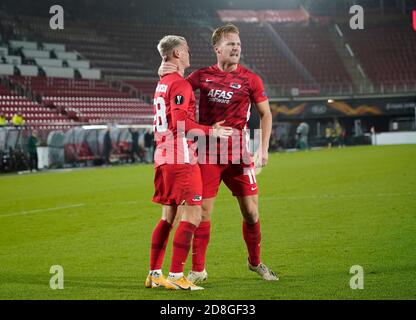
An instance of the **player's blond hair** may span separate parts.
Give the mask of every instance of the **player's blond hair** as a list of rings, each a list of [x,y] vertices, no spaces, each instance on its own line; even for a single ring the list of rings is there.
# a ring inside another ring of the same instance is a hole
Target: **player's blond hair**
[[[224,35],[230,33],[234,33],[239,34],[239,29],[234,25],[230,23],[227,24],[219,27],[215,29],[212,35],[211,41],[214,46],[219,42],[220,42]]]
[[[160,40],[157,46],[157,48],[162,58],[165,57],[169,57],[171,56],[173,51],[176,47],[184,44],[184,41],[186,44],[186,39],[183,37],[175,35],[167,35]]]

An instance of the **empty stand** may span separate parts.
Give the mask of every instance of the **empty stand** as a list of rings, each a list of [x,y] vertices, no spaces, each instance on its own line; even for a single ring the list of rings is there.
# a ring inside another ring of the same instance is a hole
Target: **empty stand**
[[[25,120],[25,124],[30,127],[42,125],[46,127],[48,126],[65,125],[71,125],[73,121],[62,115],[56,110],[42,106],[37,102],[28,99],[27,97],[16,95],[0,85],[0,112],[5,114],[6,118],[10,121],[14,114],[21,113]]]
[[[376,84],[387,84],[416,83],[416,61],[415,57],[416,49],[416,34],[409,26],[393,25],[391,26],[368,26],[359,32],[355,32],[346,27],[342,29],[351,46],[353,51],[357,56],[367,76]]]
[[[156,85],[158,80],[154,79],[145,79],[141,80],[126,80],[123,82],[133,87],[139,91],[144,96],[149,97],[153,97],[155,92]]]
[[[272,25],[288,46],[320,85],[324,86],[330,84],[351,85],[351,80],[330,39],[328,27],[311,25],[307,26],[297,25],[285,25],[273,23]]]
[[[42,97],[42,103],[32,101],[25,97],[13,95],[4,85],[0,87],[0,109],[10,120],[14,113],[21,112],[25,118],[27,126],[33,126],[42,125],[48,127],[59,124],[67,126],[90,123],[92,124],[105,123],[136,124],[152,124],[153,109],[148,103],[136,98],[131,98],[125,93],[111,89],[105,82],[93,80],[89,81],[68,79],[37,77],[12,76],[10,81],[28,89]]]
[[[20,65],[13,69],[9,66],[1,65],[0,74],[11,75],[19,69],[22,75],[32,76],[47,74],[50,78],[60,76],[75,77],[72,81],[45,80],[41,77],[35,77],[31,80],[18,80],[21,85],[44,97],[86,97],[120,98],[145,97],[147,101],[153,96],[158,67],[161,59],[156,48],[158,41],[167,34],[183,35],[188,41],[191,53],[191,67],[188,71],[214,64],[216,60],[210,41],[213,27],[220,23],[214,15],[208,18],[208,12],[200,8],[194,14],[182,4],[171,9],[185,12],[183,20],[178,24],[165,13],[152,17],[153,11],[141,14],[138,20],[111,19],[104,23],[96,17],[89,19],[68,21],[63,31],[51,32],[48,17],[21,16],[17,18],[5,15],[1,21],[2,29],[18,38],[26,38],[31,41],[14,40],[10,44],[13,49],[23,48],[22,57],[24,52],[37,62],[38,70],[34,66]],[[260,75],[273,94],[288,95],[292,88],[298,88],[301,93],[308,94],[352,92],[352,81],[331,40],[327,23],[313,23],[318,20],[313,17],[309,20],[302,10],[273,11],[261,10],[249,13],[237,11],[235,19],[252,22],[235,22],[240,29],[240,37],[242,41],[242,62]],[[366,74],[376,84],[415,83],[416,61],[413,57],[416,50],[416,34],[407,26],[391,26],[387,24],[383,26],[369,26],[357,33],[344,27],[345,35]],[[271,22],[274,29],[312,77],[306,81],[288,59],[271,40],[271,36],[262,23],[264,19]],[[140,93],[136,95],[131,91],[114,90],[103,81],[76,80],[80,75],[85,78],[96,78],[101,76],[108,80],[117,80]],[[55,64],[66,71],[55,73]],[[13,52],[7,52],[8,57],[13,57]],[[1,52],[7,51],[2,44]],[[92,71],[99,69],[103,72]]]
[[[269,84],[280,86],[290,84],[307,85],[306,81],[301,76],[279,51],[271,42],[262,25],[255,23],[236,23],[240,30],[240,38],[242,42],[242,56],[245,62],[259,70],[265,77]]]
[[[128,97],[128,94],[111,89],[105,81],[97,80],[73,79],[42,77],[30,77],[14,76],[12,79],[27,88],[32,90],[35,93],[43,97],[54,96],[68,96],[91,97],[98,97],[117,98]]]
[[[100,98],[58,97],[48,97],[46,101],[50,102],[58,108],[66,111],[69,116],[75,118],[77,121],[85,123],[100,123],[115,122],[121,124],[151,124],[153,116],[153,108],[144,102],[138,99],[128,98],[129,99],[113,98]]]

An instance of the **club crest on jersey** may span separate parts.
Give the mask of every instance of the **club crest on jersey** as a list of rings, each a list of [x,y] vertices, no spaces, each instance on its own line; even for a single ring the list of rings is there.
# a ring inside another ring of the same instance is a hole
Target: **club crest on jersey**
[[[231,88],[236,89],[240,89],[241,87],[241,85],[237,83],[231,83],[230,86]]]
[[[177,105],[181,105],[184,101],[184,97],[179,95],[175,96],[175,102]]]

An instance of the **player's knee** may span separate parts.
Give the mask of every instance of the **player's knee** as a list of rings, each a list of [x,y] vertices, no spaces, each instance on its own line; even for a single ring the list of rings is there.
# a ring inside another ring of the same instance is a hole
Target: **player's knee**
[[[174,225],[176,224],[178,219],[180,219],[180,215],[177,214],[176,210],[163,210],[162,215],[162,219],[167,221],[169,224]]]
[[[200,215],[193,217],[193,221],[192,223],[196,226],[198,227],[201,221],[201,215]]]
[[[244,216],[244,220],[249,224],[254,224],[258,222],[259,218],[259,217],[258,213],[254,212],[247,214]]]
[[[204,203],[203,201],[201,208],[201,215],[202,221],[209,221],[211,219],[211,215],[213,207],[214,206],[210,203]]]
[[[250,203],[246,204],[242,210],[243,215],[246,222],[250,224],[253,224],[257,222],[259,218],[258,208],[257,203],[256,201],[250,201]]]
[[[202,208],[201,213],[201,220],[204,221],[209,221],[211,216],[211,210],[209,210]]]
[[[190,206],[187,208],[186,219],[187,221],[197,226],[200,224],[201,220],[201,211],[202,213],[201,207],[197,206]]]
[[[198,227],[201,221],[201,216],[195,216],[197,215],[193,216],[191,216],[193,217],[189,219],[189,222],[196,226],[197,227]]]

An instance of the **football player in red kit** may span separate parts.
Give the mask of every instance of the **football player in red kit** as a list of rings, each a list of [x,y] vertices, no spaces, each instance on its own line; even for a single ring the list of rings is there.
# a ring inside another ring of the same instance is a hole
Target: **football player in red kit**
[[[154,98],[154,127],[156,144],[155,157],[155,190],[153,201],[162,204],[162,218],[157,225],[152,234],[150,259],[150,271],[145,283],[147,288],[164,287],[170,289],[199,290],[204,288],[195,285],[183,275],[183,268],[189,252],[194,231],[199,224],[201,217],[202,184],[200,171],[193,146],[193,139],[188,137],[190,132],[195,136],[203,136],[226,137],[232,134],[232,127],[222,127],[219,121],[212,126],[202,125],[195,122],[195,97],[191,86],[183,77],[185,69],[189,67],[189,49],[185,39],[178,36],[166,36],[158,44],[159,53],[178,68],[177,72],[162,77],[157,86]],[[176,214],[180,214],[181,220],[175,233],[173,241],[173,250],[169,276],[165,279],[161,269],[168,239]]]
[[[217,57],[217,64],[193,72],[187,79],[194,90],[200,89],[199,124],[210,125],[224,118],[226,125],[234,128],[234,133],[232,139],[228,139],[228,158],[225,162],[219,157],[223,153],[216,148],[207,148],[206,163],[200,163],[200,167],[203,184],[202,219],[194,234],[192,253],[192,269],[187,277],[196,284],[207,279],[207,273],[205,269],[205,257],[210,235],[210,219],[219,186],[222,180],[237,199],[243,218],[243,235],[248,251],[248,268],[257,273],[265,280],[278,280],[278,276],[260,260],[260,247],[261,237],[258,207],[258,188],[255,175],[255,167],[248,148],[247,128],[246,124],[250,116],[251,102],[255,103],[261,119],[261,146],[260,166],[266,166],[268,159],[268,150],[272,124],[272,117],[267,96],[261,79],[256,74],[240,65],[241,45],[238,28],[231,24],[216,28],[212,36],[212,44]],[[174,70],[168,63],[162,63],[161,74],[165,74]]]

